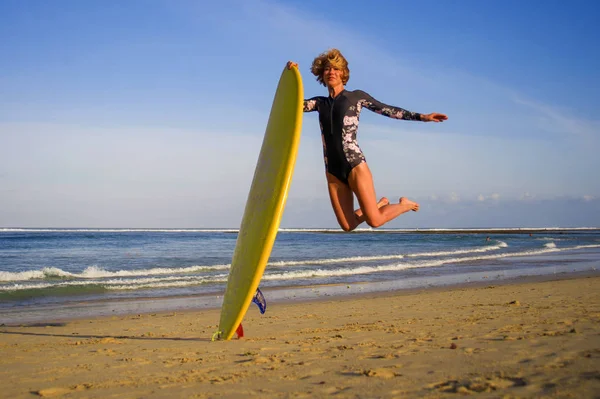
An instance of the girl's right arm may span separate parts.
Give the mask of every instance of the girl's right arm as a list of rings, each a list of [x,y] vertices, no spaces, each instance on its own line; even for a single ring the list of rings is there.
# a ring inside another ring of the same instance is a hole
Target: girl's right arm
[[[317,103],[317,97],[313,97],[313,98],[306,100],[304,100],[303,109],[304,112],[310,112],[318,110]]]
[[[318,110],[317,103],[317,97],[313,97],[313,98],[306,100],[304,100],[303,107],[303,111],[306,112],[310,112]],[[287,69],[298,68],[298,64],[297,63],[292,61],[288,61],[287,65]]]

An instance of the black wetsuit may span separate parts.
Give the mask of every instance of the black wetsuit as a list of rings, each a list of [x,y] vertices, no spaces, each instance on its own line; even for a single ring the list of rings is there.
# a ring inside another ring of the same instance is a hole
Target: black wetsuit
[[[408,111],[398,107],[389,106],[378,101],[365,92],[360,90],[351,91],[343,90],[336,98],[319,96],[304,101],[304,112],[318,111],[323,144],[324,157],[326,170],[346,184],[348,183],[348,176],[353,168],[366,160],[356,140],[361,108],[365,107],[372,111],[396,119],[421,121],[421,114]]]

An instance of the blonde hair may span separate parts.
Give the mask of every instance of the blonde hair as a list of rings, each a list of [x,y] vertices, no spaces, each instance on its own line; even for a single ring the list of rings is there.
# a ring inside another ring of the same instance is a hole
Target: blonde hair
[[[331,66],[342,71],[342,82],[345,86],[348,81],[350,76],[350,72],[348,66],[348,62],[338,49],[331,49],[316,57],[313,61],[311,68],[312,74],[316,76],[317,81],[324,86],[327,86],[323,79],[323,72],[327,66]]]

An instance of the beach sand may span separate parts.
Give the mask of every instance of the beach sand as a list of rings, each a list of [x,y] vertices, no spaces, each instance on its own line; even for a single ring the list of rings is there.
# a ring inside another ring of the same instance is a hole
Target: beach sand
[[[330,397],[341,398],[454,397],[477,393],[486,397],[551,397],[600,398],[600,277],[582,277],[553,281],[442,288],[358,296],[300,303],[272,303],[264,316],[252,305],[244,322],[246,337],[240,340],[211,342],[210,337],[217,327],[220,310],[206,310],[109,317],[51,323],[0,327],[0,398],[58,397],[97,398],[148,398]]]

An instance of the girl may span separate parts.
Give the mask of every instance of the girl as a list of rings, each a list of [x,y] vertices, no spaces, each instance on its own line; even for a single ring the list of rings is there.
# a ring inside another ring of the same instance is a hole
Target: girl
[[[447,120],[447,116],[439,113],[423,114],[416,113],[381,103],[362,90],[347,91],[345,86],[349,79],[348,63],[339,50],[331,49],[315,58],[310,68],[317,81],[328,88],[329,97],[318,96],[304,101],[304,112],[318,111],[323,144],[327,183],[332,206],[338,222],[344,231],[352,231],[365,220],[370,227],[379,227],[408,211],[418,211],[420,205],[402,196],[397,204],[392,204],[384,197],[377,201],[372,176],[363,154],[356,140],[360,112],[363,107],[380,114],[397,119],[431,122],[440,122]],[[354,211],[354,195],[356,195],[360,208]],[[290,60],[287,65],[290,69],[298,65]]]

